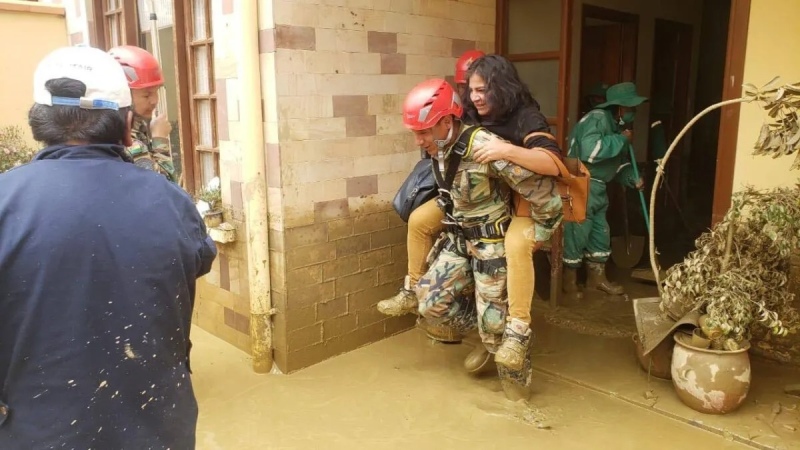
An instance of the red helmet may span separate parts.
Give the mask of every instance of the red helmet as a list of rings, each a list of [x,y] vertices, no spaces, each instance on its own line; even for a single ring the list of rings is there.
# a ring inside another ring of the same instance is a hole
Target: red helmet
[[[463,109],[460,99],[449,83],[442,79],[429,79],[415,86],[406,97],[403,106],[403,122],[406,128],[417,131],[428,129],[437,124],[440,119],[448,115],[454,115],[460,119]]]
[[[472,62],[486,55],[484,52],[479,50],[468,50],[462,54],[456,62],[455,81],[458,84],[463,84],[467,83],[466,74]]]
[[[160,66],[155,57],[147,51],[141,48],[133,46],[119,46],[109,50],[109,54],[115,58],[122,66],[125,73],[128,79],[130,89],[143,89],[164,84],[164,80]]]

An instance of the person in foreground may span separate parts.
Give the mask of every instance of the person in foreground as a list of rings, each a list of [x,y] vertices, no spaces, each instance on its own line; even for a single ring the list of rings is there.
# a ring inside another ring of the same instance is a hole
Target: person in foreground
[[[28,120],[35,139],[47,146],[29,163],[0,175],[0,355],[0,447],[4,449],[85,448],[194,449],[198,409],[190,378],[189,339],[196,279],[208,272],[217,252],[190,197],[162,175],[135,166],[124,147],[131,144],[131,95],[124,72],[112,56],[91,47],[65,47],[52,52],[39,63],[34,75],[34,102]]]

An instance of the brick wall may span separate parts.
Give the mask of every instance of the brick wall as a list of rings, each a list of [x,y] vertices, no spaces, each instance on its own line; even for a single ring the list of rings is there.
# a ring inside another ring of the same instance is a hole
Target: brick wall
[[[283,371],[293,371],[412,327],[414,317],[388,319],[377,312],[374,304],[396,292],[406,271],[405,227],[389,205],[396,190],[420,156],[402,125],[400,111],[403,98],[410,88],[426,78],[452,76],[456,57],[470,47],[493,51],[495,1],[399,0],[295,1],[273,0],[270,15],[275,27],[261,32],[262,69],[266,84],[274,88],[274,98],[265,97],[267,124],[270,197],[273,302],[279,313],[275,317],[275,360]]]
[[[197,296],[193,323],[245,351],[250,353],[250,314],[247,257],[246,229],[243,212],[244,198],[241,167],[242,153],[239,100],[241,92],[237,71],[240,59],[237,28],[239,21],[233,2],[212,2],[212,27],[214,43],[214,71],[216,95],[217,131],[220,150],[220,176],[223,204],[225,208],[225,220],[236,227],[237,242],[217,245],[219,253],[210,273],[198,281]]]

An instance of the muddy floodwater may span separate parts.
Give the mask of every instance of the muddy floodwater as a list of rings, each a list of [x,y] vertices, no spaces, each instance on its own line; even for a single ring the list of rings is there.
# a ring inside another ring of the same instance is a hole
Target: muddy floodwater
[[[199,449],[458,449],[521,448],[582,449],[596,448],[639,449],[711,448],[716,449],[750,448],[731,437],[713,433],[596,389],[546,372],[557,358],[570,358],[548,344],[554,336],[543,336],[535,357],[545,371],[534,372],[534,392],[529,402],[512,403],[505,399],[496,376],[473,379],[462,371],[462,360],[477,342],[476,336],[459,345],[434,344],[416,329],[289,375],[256,375],[250,371],[246,355],[195,326],[192,332],[194,381],[200,407],[197,441]],[[621,368],[610,363],[595,362],[611,376],[620,371],[641,379],[634,361]],[[574,353],[576,367],[586,367],[586,352]],[[668,395],[662,384],[651,396]],[[593,349],[595,360],[604,358]]]

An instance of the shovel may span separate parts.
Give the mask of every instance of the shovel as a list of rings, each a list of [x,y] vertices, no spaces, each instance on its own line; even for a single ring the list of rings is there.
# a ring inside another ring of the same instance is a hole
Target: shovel
[[[622,199],[622,212],[624,224],[624,236],[620,236],[612,238],[611,258],[617,267],[628,269],[635,267],[640,261],[644,252],[645,244],[645,237],[641,236],[631,236],[629,226],[627,203],[627,189],[625,189]]]
[[[623,217],[625,229],[625,234],[623,238],[617,237],[612,239],[612,259],[617,266],[621,268],[634,268],[641,260],[645,246],[645,236],[630,236],[627,203],[627,189],[623,197]],[[650,226],[647,205],[642,191],[638,191],[646,227],[649,233]],[[632,167],[635,179],[639,179],[639,173],[634,151],[632,146],[628,145]]]

